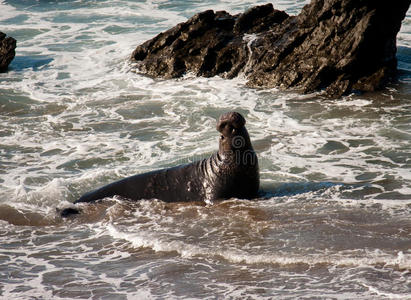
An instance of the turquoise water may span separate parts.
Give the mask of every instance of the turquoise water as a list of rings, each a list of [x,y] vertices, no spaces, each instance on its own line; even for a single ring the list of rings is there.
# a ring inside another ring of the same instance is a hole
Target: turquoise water
[[[325,100],[316,95],[302,95],[274,90],[258,90],[245,87],[243,79],[195,78],[189,75],[179,80],[156,80],[134,73],[129,57],[137,45],[200,11],[211,8],[236,13],[264,1],[0,1],[0,30],[18,40],[17,55],[7,72],[0,75],[0,299],[53,299],[64,298],[95,299],[296,299],[406,299],[411,297],[411,174],[410,170],[411,106],[411,12],[407,16],[398,37],[399,82],[378,93],[352,95],[336,100]],[[262,186],[261,198],[250,201],[232,199],[208,205],[193,203],[165,203],[155,200],[127,203],[114,199],[84,207],[85,213],[74,220],[62,220],[55,210],[69,205],[85,192],[122,177],[207,157],[218,148],[218,139],[215,124],[219,114],[235,109],[245,116],[252,141],[259,158]],[[275,7],[296,15],[307,1],[274,1]]]

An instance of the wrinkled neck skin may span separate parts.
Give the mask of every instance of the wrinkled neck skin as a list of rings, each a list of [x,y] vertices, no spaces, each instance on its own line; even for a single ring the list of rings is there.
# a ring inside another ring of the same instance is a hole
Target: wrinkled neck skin
[[[199,166],[206,179],[203,184],[205,193],[204,198],[206,203],[210,203],[214,200],[224,198],[233,197],[229,194],[233,188],[236,189],[238,184],[251,182],[257,180],[258,182],[258,162],[257,157],[252,147],[248,133],[245,127],[234,132],[220,137],[219,146],[219,151],[207,159],[201,161]]]

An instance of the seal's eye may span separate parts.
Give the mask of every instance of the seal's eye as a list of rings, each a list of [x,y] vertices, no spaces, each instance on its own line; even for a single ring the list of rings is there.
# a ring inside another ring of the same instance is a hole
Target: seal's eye
[[[224,138],[223,134],[222,136],[221,134],[220,139],[223,140]]]

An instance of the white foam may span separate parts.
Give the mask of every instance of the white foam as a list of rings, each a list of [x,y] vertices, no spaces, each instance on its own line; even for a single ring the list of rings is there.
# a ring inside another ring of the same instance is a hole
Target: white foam
[[[14,17],[18,15],[18,13],[16,9],[10,5],[8,5],[6,0],[1,0],[0,3],[0,8],[2,13],[1,13],[0,17],[0,21],[6,20]]]
[[[303,281],[311,276],[306,272],[292,272],[295,265],[325,267],[344,283],[339,271],[346,272],[350,278],[361,275],[362,268],[399,273],[410,268],[411,255],[394,247],[380,251],[369,250],[331,251],[299,247],[287,248],[299,234],[284,237],[284,248],[280,252],[269,233],[274,228],[294,229],[304,212],[315,227],[316,216],[342,210],[377,214],[382,226],[395,220],[408,223],[410,200],[376,199],[379,194],[393,192],[411,194],[410,175],[400,154],[408,149],[409,134],[404,123],[409,109],[405,100],[398,106],[376,102],[368,97],[351,96],[336,100],[322,100],[315,94],[307,95],[269,90],[245,88],[245,79],[197,78],[189,74],[180,79],[166,80],[149,78],[132,72],[129,56],[137,45],[199,11],[210,8],[210,2],[177,4],[166,1],[109,1],[98,3],[74,2],[72,9],[62,10],[57,5],[46,10],[26,10],[27,20],[7,25],[4,20],[23,14],[2,0],[0,22],[6,32],[22,33],[28,28],[37,31],[33,38],[18,39],[17,56],[9,72],[0,74],[0,89],[7,94],[6,111],[0,115],[0,162],[7,170],[0,172],[0,199],[18,210],[44,213],[55,216],[55,208],[72,201],[82,193],[122,177],[194,160],[216,151],[218,138],[215,128],[216,119],[224,111],[237,110],[245,115],[249,132],[259,156],[262,182],[269,184],[332,181],[343,183],[362,183],[375,189],[376,193],[350,197],[342,185],[302,190],[295,194],[276,197],[252,204],[235,199],[223,203],[220,211],[213,206],[197,208],[193,205],[173,206],[157,201],[143,201],[136,207],[118,203],[107,210],[108,222],[84,226],[74,221],[60,232],[55,228],[48,233],[51,240],[42,250],[64,249],[54,260],[68,259],[85,263],[75,271],[82,275],[74,283],[102,281],[117,291],[125,291],[130,298],[141,295],[155,298],[147,284],[137,292],[126,290],[119,278],[95,273],[105,263],[118,258],[131,258],[142,248],[165,253],[170,263],[202,261],[210,271],[218,272],[221,261],[234,270],[245,268],[255,280],[250,280],[249,286],[258,289],[264,280],[261,276],[268,264],[271,273],[278,269],[287,270],[268,281],[268,285],[281,287],[284,281],[301,276]],[[48,297],[60,287],[45,286],[41,279],[46,270],[26,284],[33,290],[18,295],[12,290],[23,281],[7,286],[3,293],[4,298]],[[38,253],[39,247],[33,247],[38,234],[33,229],[33,238],[23,250],[15,249],[22,261],[13,260],[12,265],[25,272],[24,260],[31,265],[45,265],[50,272],[63,270],[51,261],[31,260],[30,253]],[[213,9],[239,13],[248,7],[267,2],[238,0],[213,2]],[[310,291],[292,291],[297,295],[340,297],[313,275]],[[256,295],[232,279],[219,287],[225,291],[222,297]],[[126,277],[148,282],[150,266],[131,267],[122,264]],[[20,241],[22,227],[0,221],[8,242]],[[307,1],[284,1],[274,3],[275,8],[297,13]],[[386,297],[396,297],[397,293],[366,282],[360,283],[371,287],[361,295],[377,294]],[[399,45],[409,45],[409,22],[407,18],[399,35]],[[194,278],[210,284],[209,289],[214,292],[217,283],[209,276]],[[96,239],[107,254],[102,256],[95,255]],[[79,240],[77,236],[88,228],[92,234]],[[124,32],[113,33],[112,25],[121,27]],[[252,244],[238,238],[241,234],[252,240]],[[162,265],[164,256],[155,254],[157,261]],[[350,299],[352,294],[345,290],[340,293]],[[84,19],[88,22],[72,22],[71,18]],[[78,229],[77,235],[71,236],[71,228]],[[352,190],[361,194],[363,186]],[[176,297],[171,289],[166,296]],[[66,13],[67,19],[55,20]],[[389,91],[397,101],[396,91]],[[85,5],[80,10],[76,5],[80,3]],[[279,289],[279,296],[288,293]],[[118,210],[118,206],[124,210],[124,216]],[[59,242],[61,236],[69,241]]]
[[[114,238],[129,241],[135,248],[147,247],[157,252],[177,252],[181,257],[185,258],[204,257],[202,258],[220,257],[233,263],[260,264],[289,265],[304,264],[312,266],[325,264],[340,267],[372,267],[378,265],[387,267],[411,270],[411,254],[405,254],[401,251],[394,255],[378,250],[372,252],[366,251],[345,251],[341,253],[332,253],[310,254],[302,255],[295,253],[271,253],[257,254],[238,249],[223,249],[228,247],[220,244],[217,248],[212,248],[204,246],[199,246],[185,242],[162,237],[153,232],[145,232],[140,229],[136,232],[125,232],[120,230],[110,223],[107,227],[107,232]]]

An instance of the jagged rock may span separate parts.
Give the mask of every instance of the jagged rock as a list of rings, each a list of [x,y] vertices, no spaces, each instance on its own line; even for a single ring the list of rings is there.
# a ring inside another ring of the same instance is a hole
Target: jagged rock
[[[133,59],[140,62],[139,67],[142,72],[155,77],[173,78],[182,76],[185,72],[192,72],[199,76],[214,76],[218,74],[231,78],[237,75],[245,66],[249,53],[247,45],[243,39],[244,35],[264,31],[276,24],[280,23],[289,16],[286,13],[274,10],[271,4],[250,9],[243,14],[233,16],[224,11],[215,12],[208,10],[195,15],[186,22],[180,24],[144,43],[136,48],[132,55]]]
[[[7,37],[4,33],[0,32],[0,72],[3,72],[7,70],[8,66],[15,56],[16,41],[15,39],[11,37]]]
[[[218,75],[231,79],[241,73],[245,75],[250,86],[263,87],[297,88],[307,93],[324,89],[327,95],[337,97],[355,90],[362,91],[373,91],[381,88],[395,78],[397,65],[396,54],[396,37],[411,0],[397,0],[395,4],[382,0],[313,0],[310,4],[306,5],[298,16],[289,16],[284,12],[276,10],[269,4],[252,8],[243,13],[233,16],[224,11],[214,12],[210,10],[197,14],[188,20],[163,33],[137,47],[132,56],[141,71],[151,76],[169,78],[179,77],[188,72],[207,77]]]

